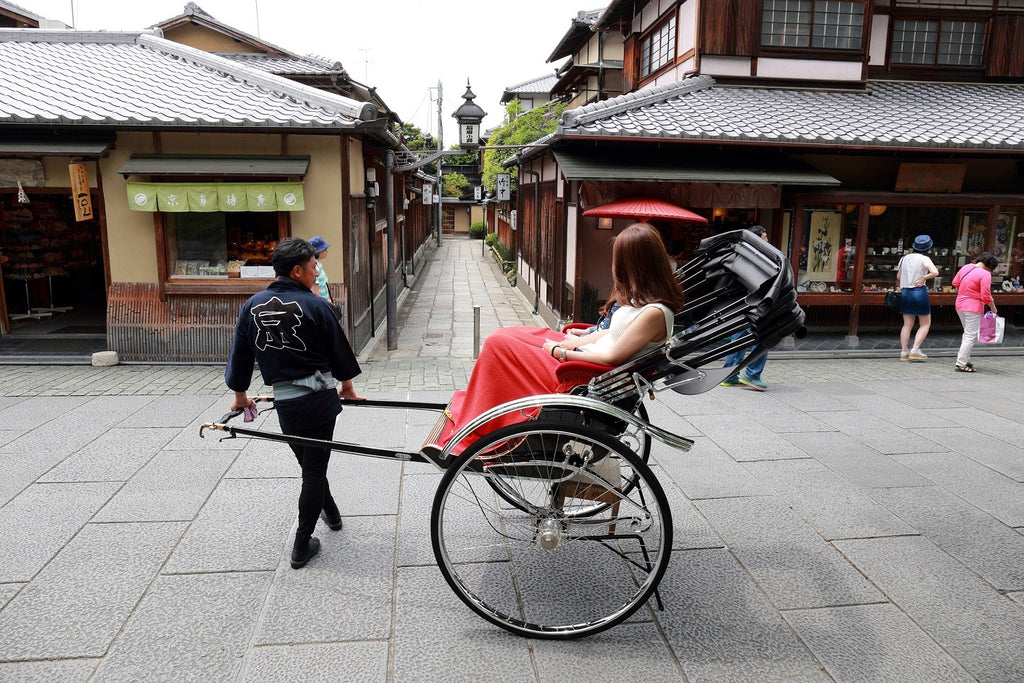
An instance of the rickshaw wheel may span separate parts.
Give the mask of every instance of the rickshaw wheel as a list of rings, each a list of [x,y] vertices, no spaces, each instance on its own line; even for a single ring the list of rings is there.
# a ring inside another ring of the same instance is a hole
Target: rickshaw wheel
[[[479,439],[447,468],[435,495],[431,516],[431,542],[441,573],[458,597],[477,614],[506,630],[529,637],[568,639],[594,634],[623,621],[643,605],[657,587],[670,559],[672,536],[671,513],[663,490],[648,466],[633,451],[601,430],[551,421],[537,420],[505,427]]]
[[[650,436],[642,430],[629,425],[626,431],[617,435],[618,441],[637,454],[643,463],[648,463],[651,450],[652,440]],[[581,506],[573,510],[572,514],[576,516],[585,516],[602,511],[608,504],[596,501],[592,506]],[[492,480],[488,479],[496,493],[512,506],[519,506],[519,497],[514,495],[508,495],[504,489],[493,484]],[[635,473],[625,479],[621,488],[627,496],[635,485],[636,477]],[[649,415],[643,403],[638,403],[635,413],[645,422],[649,422]]]

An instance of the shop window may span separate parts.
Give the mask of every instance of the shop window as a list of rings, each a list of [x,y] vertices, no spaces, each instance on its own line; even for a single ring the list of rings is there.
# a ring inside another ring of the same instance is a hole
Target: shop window
[[[968,20],[906,18],[894,20],[890,56],[891,63],[912,65],[978,67],[982,66],[985,40],[985,22]]]
[[[768,47],[858,50],[862,47],[864,27],[865,9],[863,2],[851,0],[764,0],[762,17],[762,46]]]
[[[936,291],[949,291],[951,280],[959,266],[964,263],[967,240],[961,226],[976,222],[971,213],[952,207],[905,207],[877,205],[872,207],[869,221],[862,289],[866,291],[887,291],[894,288],[899,259],[910,251],[916,235],[927,234],[933,239],[933,248],[927,253],[939,271],[939,276],[929,282],[929,287]],[[987,212],[977,212],[978,217],[987,216]]]
[[[805,213],[805,237],[799,256],[798,291],[821,292],[852,292],[855,257],[855,240],[859,218],[859,205],[834,205],[807,209]]]
[[[165,226],[169,274],[171,278],[185,278],[272,277],[270,257],[279,237],[279,214],[275,212],[209,212],[205,213],[167,213]]]
[[[640,77],[644,78],[654,73],[664,66],[670,63],[674,58],[676,43],[676,19],[674,13],[670,18],[641,41],[640,50]]]

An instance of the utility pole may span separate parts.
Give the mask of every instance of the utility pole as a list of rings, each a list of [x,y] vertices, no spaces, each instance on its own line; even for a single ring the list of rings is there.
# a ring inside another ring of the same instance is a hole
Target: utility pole
[[[438,196],[437,232],[437,244],[439,248],[442,244],[443,224],[443,193],[442,170],[442,162],[439,157],[437,165]],[[437,87],[438,141],[438,151],[444,151],[443,140],[443,123],[442,116],[443,86],[439,79]]]

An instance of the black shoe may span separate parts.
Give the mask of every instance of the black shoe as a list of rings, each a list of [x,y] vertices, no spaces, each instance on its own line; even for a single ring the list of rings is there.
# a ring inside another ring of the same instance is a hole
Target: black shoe
[[[293,549],[291,557],[291,567],[294,569],[299,569],[305,566],[311,558],[312,558],[320,551],[320,543],[317,538],[311,537],[307,542],[304,549],[301,550],[297,548]]]
[[[329,514],[327,510],[322,510],[319,517],[323,520],[330,530],[335,531],[340,531],[343,527],[343,521],[339,511],[333,515]]]

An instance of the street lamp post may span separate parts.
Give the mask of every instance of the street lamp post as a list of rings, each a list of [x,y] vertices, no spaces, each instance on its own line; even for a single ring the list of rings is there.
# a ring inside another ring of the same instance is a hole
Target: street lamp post
[[[394,150],[388,150],[385,155],[386,176],[385,181],[387,256],[386,289],[387,347],[389,351],[397,349],[397,288],[394,281],[395,273],[395,217],[394,174],[413,171],[443,157],[467,153],[478,149],[480,124],[486,113],[474,101],[475,96],[472,92],[467,79],[467,90],[463,96],[464,102],[453,114],[459,126],[460,150],[442,150],[440,125],[438,133],[438,148],[425,157],[409,163],[397,164]],[[437,242],[441,244],[442,223],[441,204],[439,200],[438,207]],[[442,195],[440,163],[438,163],[438,198]],[[440,101],[441,83],[438,87]]]

